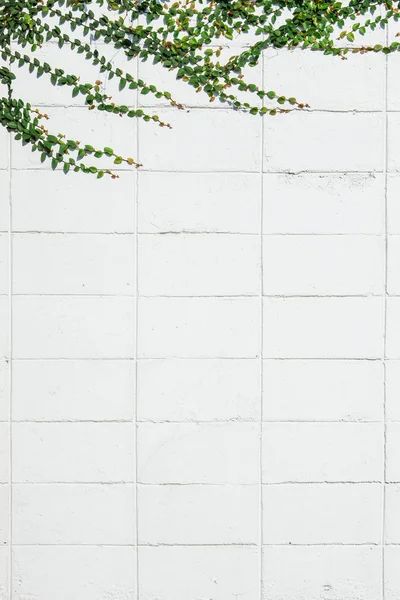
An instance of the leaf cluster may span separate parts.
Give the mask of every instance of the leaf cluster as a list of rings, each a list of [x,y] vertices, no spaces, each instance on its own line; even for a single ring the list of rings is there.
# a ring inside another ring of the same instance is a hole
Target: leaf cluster
[[[400,2],[360,0],[329,2],[322,0],[181,0],[173,1],[145,0],[2,0],[0,7],[0,51],[4,64],[0,68],[0,81],[8,92],[0,100],[0,124],[25,145],[40,153],[42,162],[49,160],[53,169],[61,166],[65,172],[80,171],[102,177],[106,174],[117,177],[111,168],[100,168],[92,159],[108,158],[112,163],[140,166],[135,159],[122,156],[111,148],[97,148],[48,131],[45,125],[48,115],[33,107],[28,99],[14,98],[13,85],[20,69],[27,69],[32,76],[48,79],[49,85],[69,88],[72,97],[82,96],[88,109],[101,111],[129,119],[139,119],[163,127],[172,127],[156,114],[139,108],[140,102],[125,105],[113,100],[104,90],[104,83],[114,78],[120,90],[132,90],[138,97],[149,94],[181,111],[184,107],[170,92],[136,76],[134,68],[130,73],[117,67],[100,49],[107,46],[125,54],[128,61],[150,61],[165,68],[211,102],[217,101],[236,110],[256,115],[271,115],[305,109],[308,105],[285,93],[262,88],[248,79],[249,67],[257,66],[266,48],[302,48],[345,59],[348,52],[364,54],[370,52],[389,53],[399,51],[400,43],[367,45],[362,44],[365,33],[377,30],[400,18]],[[67,52],[75,53],[98,69],[99,79],[83,83],[79,73],[67,73],[58,66],[39,59],[37,51],[45,45],[54,43]],[[234,41],[238,52],[228,55],[227,50]]]

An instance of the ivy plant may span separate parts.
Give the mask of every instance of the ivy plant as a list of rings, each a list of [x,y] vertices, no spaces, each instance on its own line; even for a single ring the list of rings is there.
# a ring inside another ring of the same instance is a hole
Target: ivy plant
[[[33,77],[47,78],[50,85],[68,87],[73,97],[82,96],[89,110],[102,111],[129,119],[142,119],[153,126],[172,127],[157,115],[137,107],[121,104],[104,92],[101,79],[84,83],[78,73],[67,73],[56,65],[37,59],[36,51],[47,43],[56,43],[67,52],[76,53],[96,67],[104,80],[115,78],[121,91],[125,88],[166,101],[178,110],[184,109],[179,100],[153,82],[145,81],[117,67],[101,53],[98,41],[126,54],[127,58],[158,63],[212,102],[216,101],[254,116],[273,115],[309,107],[279,90],[263,89],[242,75],[244,68],[257,65],[265,48],[303,48],[344,59],[349,52],[363,54],[372,52],[388,54],[400,50],[400,42],[370,45],[363,43],[363,36],[400,19],[400,2],[363,0],[328,2],[320,0],[182,0],[165,2],[160,0],[14,0],[0,0],[0,48],[3,64],[0,68],[0,80],[6,93],[0,100],[0,123],[23,144],[40,153],[42,162],[49,160],[53,169],[61,166],[66,174],[71,171],[95,174],[99,179],[106,174],[116,177],[112,170],[112,163],[139,166],[135,158],[122,156],[111,147],[98,148],[49,131],[46,127],[48,116],[29,103],[29,89],[26,98],[16,98],[12,87],[20,69],[27,68]],[[236,54],[224,59],[223,47],[233,40],[250,37],[251,43],[238,47]],[[96,166],[96,160],[105,156],[110,158],[110,170]]]

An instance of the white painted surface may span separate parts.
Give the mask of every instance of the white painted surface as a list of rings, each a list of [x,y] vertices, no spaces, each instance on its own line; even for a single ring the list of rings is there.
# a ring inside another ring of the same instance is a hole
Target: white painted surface
[[[313,53],[267,52],[263,65],[252,76],[312,104],[312,112],[261,119],[210,106],[162,72],[154,71],[157,80],[188,102],[188,113],[157,107],[173,124],[173,131],[88,112],[63,89],[44,88],[21,72],[17,80],[21,95],[28,89],[52,117],[49,126],[92,143],[112,146],[144,163],[140,171],[121,171],[117,181],[54,173],[0,130],[0,600],[398,600],[400,596],[400,116],[399,58],[374,55],[351,57],[345,62]],[[152,66],[139,64],[139,74],[151,78]],[[134,105],[138,98],[124,90],[125,101]],[[60,54],[54,47],[40,51],[46,55]]]

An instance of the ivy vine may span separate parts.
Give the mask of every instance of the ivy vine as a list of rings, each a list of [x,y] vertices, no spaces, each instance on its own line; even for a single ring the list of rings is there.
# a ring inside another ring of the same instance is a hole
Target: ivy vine
[[[363,45],[363,37],[369,31],[374,31],[400,18],[400,2],[387,1],[353,0],[345,2],[327,2],[321,0],[186,0],[164,2],[160,0],[6,0],[0,0],[0,52],[4,62],[0,69],[0,82],[5,86],[6,95],[0,99],[0,123],[23,144],[40,153],[42,162],[49,160],[53,169],[61,166],[66,174],[71,171],[95,174],[99,179],[106,174],[117,177],[113,171],[87,163],[88,159],[107,157],[115,164],[139,165],[134,158],[122,156],[110,147],[98,148],[48,131],[44,122],[49,118],[25,99],[15,98],[12,86],[20,68],[27,68],[33,76],[47,78],[52,85],[69,87],[73,98],[82,95],[89,110],[98,110],[131,119],[140,119],[161,127],[172,127],[157,116],[137,107],[120,104],[105,93],[100,79],[84,83],[78,74],[71,74],[36,57],[35,52],[47,42],[55,42],[66,51],[75,52],[98,68],[99,77],[118,80],[119,90],[126,88],[143,95],[151,94],[166,101],[177,110],[183,109],[183,105],[168,92],[116,67],[90,41],[101,42],[125,53],[128,59],[150,60],[175,73],[176,77],[208,97],[210,102],[219,101],[235,110],[248,112],[252,115],[271,115],[309,108],[294,97],[272,90],[265,90],[243,77],[243,68],[257,65],[265,48],[306,48],[345,59],[349,52],[362,54],[373,52],[388,54],[400,50],[400,42],[394,41],[388,45]],[[221,53],[224,44],[250,33],[254,42],[224,61]],[[238,92],[245,93],[245,99],[239,99]]]

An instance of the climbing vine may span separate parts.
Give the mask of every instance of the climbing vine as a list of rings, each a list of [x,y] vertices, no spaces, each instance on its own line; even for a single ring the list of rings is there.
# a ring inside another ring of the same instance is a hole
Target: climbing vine
[[[28,69],[33,77],[48,78],[49,85],[69,87],[72,97],[82,96],[89,110],[103,111],[129,119],[142,119],[153,126],[172,127],[157,115],[137,107],[121,104],[104,91],[103,81],[115,78],[121,91],[125,88],[166,101],[177,110],[183,109],[182,104],[168,90],[160,89],[155,82],[144,81],[133,74],[116,67],[92,42],[101,42],[125,53],[127,58],[158,63],[213,102],[219,102],[254,116],[273,115],[309,107],[280,90],[262,89],[243,75],[244,68],[256,66],[266,48],[303,48],[344,59],[349,52],[364,54],[368,52],[388,53],[400,51],[400,42],[395,40],[388,45],[363,45],[363,36],[400,19],[400,2],[387,1],[353,0],[345,2],[327,2],[319,0],[184,0],[165,2],[158,0],[0,0],[0,51],[4,63],[0,67],[0,80],[6,91],[0,102],[0,123],[23,144],[40,153],[42,162],[49,160],[53,169],[61,166],[66,174],[70,171],[92,173],[101,178],[106,174],[116,177],[112,170],[96,166],[96,159],[109,156],[110,164],[139,166],[135,158],[122,156],[111,147],[96,148],[58,133],[50,133],[46,127],[49,116],[29,103],[29,89],[26,98],[15,98],[13,85],[20,68]],[[54,42],[67,52],[77,53],[98,68],[99,78],[85,83],[78,74],[68,73],[56,65],[38,59],[35,52],[45,44]],[[223,46],[237,38],[245,37],[251,33],[251,43],[224,60]]]

